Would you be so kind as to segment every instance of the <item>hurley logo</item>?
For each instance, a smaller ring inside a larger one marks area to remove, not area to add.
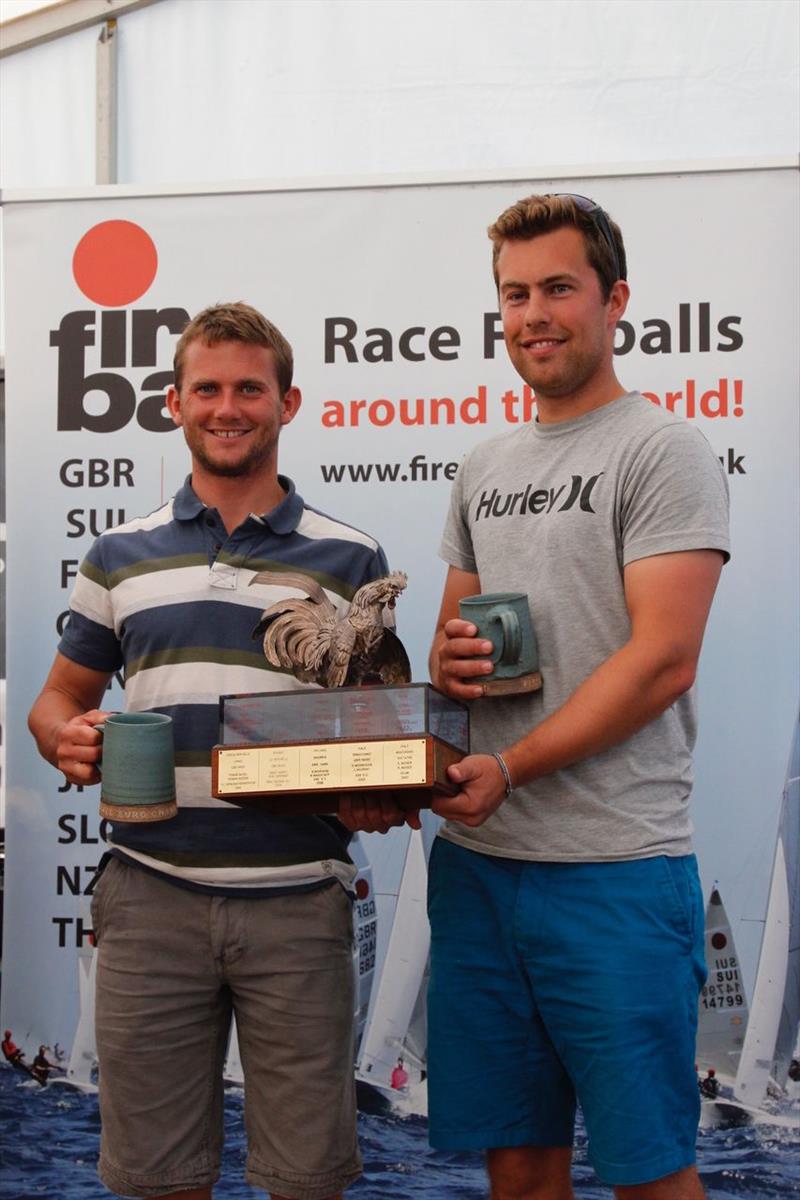
[[[559,512],[567,511],[577,505],[580,510],[591,513],[595,512],[590,503],[593,490],[604,471],[584,479],[582,475],[573,475],[567,495],[568,484],[563,484],[559,487],[534,489],[533,485],[529,483],[524,491],[501,494],[496,487],[490,492],[484,491],[479,499],[475,514],[475,521],[485,518],[546,513],[555,510]]]
[[[58,348],[58,430],[119,431],[135,417],[142,428],[155,432],[173,431],[175,426],[166,409],[165,391],[173,381],[172,369],[147,373],[138,386],[144,396],[137,396],[137,389],[121,370],[155,367],[158,362],[158,333],[163,327],[171,335],[179,335],[190,317],[182,307],[126,309],[149,289],[157,273],[158,255],[154,242],[142,227],[126,220],[110,220],[94,226],[83,235],[74,252],[72,268],[76,285],[90,301],[105,308],[67,312],[50,336],[50,345]],[[99,332],[99,349],[92,356],[100,370],[87,373],[87,348],[96,346]]]

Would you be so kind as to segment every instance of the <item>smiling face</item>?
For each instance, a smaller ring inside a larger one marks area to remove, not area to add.
[[[544,422],[566,420],[609,402],[624,391],[615,379],[612,363],[615,324],[625,311],[628,295],[627,283],[620,281],[613,286],[608,302],[604,303],[598,275],[588,262],[583,234],[573,226],[565,226],[526,240],[508,240],[503,243],[497,261],[499,300],[506,344],[513,366],[536,393],[539,419]]]
[[[189,343],[184,356],[180,394],[174,387],[169,390],[167,402],[175,423],[182,428],[192,456],[194,481],[203,476],[271,479],[277,474],[277,446],[281,427],[293,419],[300,405],[300,393],[294,386],[281,396],[273,351],[261,346],[238,341],[224,341],[209,345],[198,339]]]

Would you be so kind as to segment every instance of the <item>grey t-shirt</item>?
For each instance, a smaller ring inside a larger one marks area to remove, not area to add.
[[[637,559],[696,548],[729,551],[727,480],[706,439],[692,424],[663,411],[635,392],[581,417],[558,424],[530,423],[475,447],[458,470],[440,553],[451,566],[479,575],[482,592],[519,591],[527,593],[539,648],[543,688],[537,693],[471,702],[472,751],[477,753],[501,750],[520,739],[567,700],[576,687],[630,638],[630,623],[623,590],[623,567]],[[447,821],[441,834],[454,842],[493,855],[539,861],[599,861],[691,852],[688,802],[692,783],[691,756],[697,732],[693,690],[624,743],[517,789],[483,825],[475,829]]]

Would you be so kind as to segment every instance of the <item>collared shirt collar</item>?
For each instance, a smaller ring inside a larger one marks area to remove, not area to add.
[[[287,494],[270,512],[261,515],[251,514],[258,522],[268,525],[276,534],[287,534],[292,532],[300,522],[304,506],[302,498],[297,492],[293,482],[289,477],[278,475],[278,482]],[[190,521],[198,517],[207,507],[199,498],[192,487],[190,474],[176,494],[173,503],[173,514],[176,519]]]

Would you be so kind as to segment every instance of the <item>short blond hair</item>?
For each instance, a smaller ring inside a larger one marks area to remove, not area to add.
[[[207,307],[195,316],[184,329],[175,349],[174,362],[175,387],[180,393],[185,355],[188,345],[198,339],[208,346],[213,346],[223,342],[236,341],[249,345],[257,345],[271,350],[275,356],[276,374],[282,396],[292,387],[293,371],[293,352],[290,344],[276,326],[250,305],[240,301]]]

